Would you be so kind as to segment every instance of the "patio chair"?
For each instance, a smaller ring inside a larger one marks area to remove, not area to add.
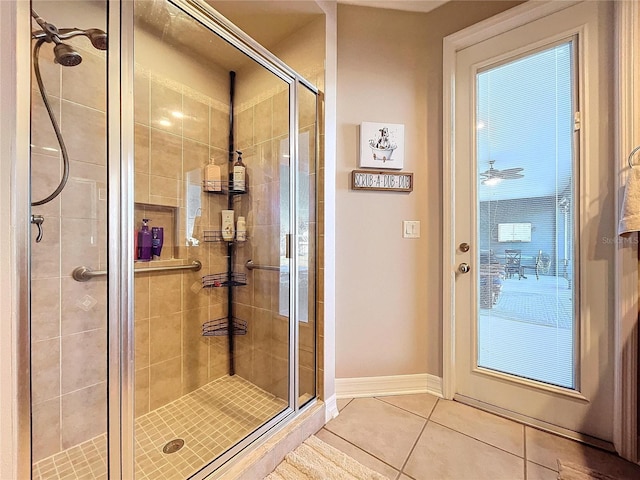
[[[521,276],[526,279],[524,272],[528,269],[535,271],[536,278],[538,281],[541,274],[548,274],[550,268],[551,260],[550,255],[546,254],[540,249],[536,257],[534,265],[521,265]]]
[[[521,250],[517,249],[505,249],[505,278],[511,278],[515,274],[517,274],[519,279],[522,277],[521,266]]]

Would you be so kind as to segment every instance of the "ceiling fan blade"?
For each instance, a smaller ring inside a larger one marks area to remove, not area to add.
[[[517,179],[522,178],[525,176],[524,175],[516,173],[513,173],[505,174],[502,172],[494,176],[503,179]]]
[[[524,168],[520,167],[516,167],[518,168],[513,168],[501,170],[498,171],[502,174],[505,174],[518,173],[524,170]]]

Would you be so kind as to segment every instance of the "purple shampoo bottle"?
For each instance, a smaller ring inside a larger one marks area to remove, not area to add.
[[[148,225],[149,219],[143,219],[141,229],[138,233],[138,261],[150,261],[152,257],[152,236],[149,230]]]
[[[152,253],[153,257],[159,258],[160,257],[163,244],[163,227],[152,227],[151,231],[152,239]]]

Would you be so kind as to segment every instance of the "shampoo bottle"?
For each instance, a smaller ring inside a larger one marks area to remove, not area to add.
[[[152,227],[151,231],[152,237],[152,253],[153,257],[158,258],[160,257],[163,244],[163,227]]]
[[[242,151],[235,151],[238,155],[237,160],[233,167],[233,190],[237,192],[246,192],[246,168],[242,160]]]
[[[223,240],[228,241],[233,241],[235,232],[234,229],[234,210],[222,210],[222,236]]]
[[[241,242],[247,241],[246,240],[246,224],[245,217],[241,216],[239,216],[237,221],[236,232],[236,241]]]
[[[141,229],[138,233],[138,239],[137,243],[138,247],[138,261],[150,261],[152,256],[152,236],[149,230],[148,225],[149,219],[143,219]]]
[[[218,192],[221,191],[221,182],[220,167],[214,164],[214,159],[215,158],[211,157],[209,165],[205,166],[204,179],[204,191],[214,191]]]

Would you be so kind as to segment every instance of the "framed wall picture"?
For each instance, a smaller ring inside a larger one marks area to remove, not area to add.
[[[399,124],[385,123],[363,122],[360,126],[360,156],[359,167],[364,168],[387,169],[402,169],[404,157],[404,124]]]

